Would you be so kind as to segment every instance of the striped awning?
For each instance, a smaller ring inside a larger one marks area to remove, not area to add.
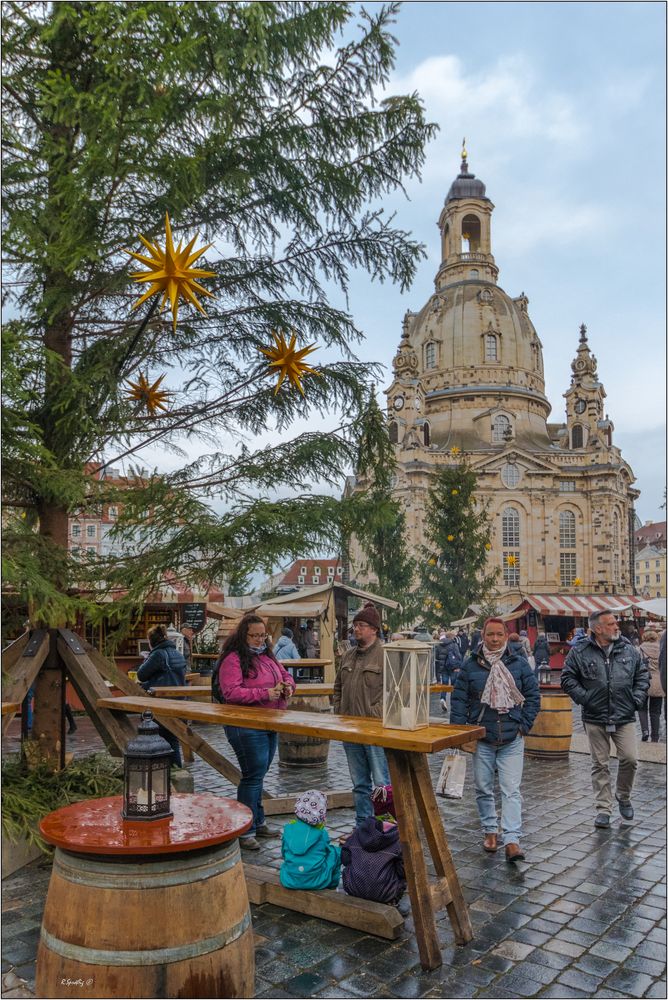
[[[639,603],[643,598],[628,595],[608,594],[585,595],[579,594],[535,594],[526,596],[524,601],[514,611],[519,611],[523,605],[528,604],[542,615],[549,616],[586,617],[593,612],[604,610],[617,611],[622,607],[629,607]]]

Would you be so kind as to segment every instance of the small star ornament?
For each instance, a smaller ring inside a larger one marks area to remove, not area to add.
[[[457,446],[453,446],[450,451],[451,455],[455,456],[455,457],[461,453],[461,449]]]
[[[515,556],[513,555],[508,555],[506,558],[507,565],[512,567],[516,565],[517,560]]]
[[[447,541],[450,542],[454,541],[454,538],[455,536],[451,534],[450,533],[447,537]]]
[[[168,212],[165,218],[166,237],[164,249],[157,244],[152,244],[141,234],[139,238],[146,248],[150,256],[128,251],[123,251],[131,257],[148,267],[148,271],[133,272],[130,276],[139,283],[151,282],[149,288],[134,305],[133,309],[138,308],[146,300],[156,294],[162,293],[161,308],[168,300],[172,312],[174,332],[176,328],[180,300],[195,307],[202,315],[206,314],[194,292],[211,297],[212,293],[202,286],[197,279],[215,277],[215,273],[191,266],[212,244],[206,245],[193,252],[196,236],[182,249],[180,240],[177,248],[174,247],[170,222]]]
[[[283,333],[279,334],[272,332],[274,347],[260,349],[263,354],[270,359],[269,368],[279,372],[279,377],[275,391],[277,395],[285,378],[304,396],[301,380],[305,374],[320,375],[317,371],[302,360],[315,350],[315,345],[308,345],[300,350],[296,350],[296,333],[292,334],[288,344]]]
[[[151,416],[155,415],[158,410],[167,411],[166,401],[173,394],[159,388],[165,377],[164,373],[151,385],[145,374],[140,373],[137,382],[127,381],[130,388],[126,393],[127,397],[143,404]]]
[[[576,577],[573,582],[573,585],[576,586],[581,586],[582,584],[582,580],[578,577]]]

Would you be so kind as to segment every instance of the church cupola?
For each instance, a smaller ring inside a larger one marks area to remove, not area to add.
[[[568,441],[567,446],[572,450],[608,447],[612,445],[612,422],[605,418],[603,401],[606,396],[605,389],[598,379],[597,360],[590,350],[587,338],[587,327],[582,323],[576,356],[571,365],[572,372],[570,388],[565,392],[567,419]]]
[[[494,206],[487,196],[484,183],[471,172],[468,165],[468,157],[464,140],[460,172],[450,187],[438,223],[441,232],[442,260],[435,282],[437,292],[456,282],[470,280],[496,283],[498,272],[491,250],[491,216]]]

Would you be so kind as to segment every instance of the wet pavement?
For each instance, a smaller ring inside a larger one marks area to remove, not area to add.
[[[420,968],[410,911],[399,939],[391,942],[269,904],[252,907],[256,944],[256,997],[344,997],[416,998],[421,997],[666,997],[666,797],[665,744],[640,744],[642,755],[633,795],[635,819],[627,823],[615,814],[610,830],[594,830],[589,755],[573,751],[567,760],[549,762],[526,756],[523,784],[525,864],[506,864],[502,850],[494,856],[483,853],[469,758],[463,800],[438,800],[474,930],[474,940],[464,948],[456,947],[446,913],[438,921],[444,966],[427,974]],[[40,923],[50,872],[50,861],[42,858],[2,881],[2,997],[32,996]],[[332,742],[327,765],[310,769],[272,766],[265,785],[273,794],[289,794],[311,787],[338,791],[350,787],[342,745]],[[232,785],[198,759],[190,766],[197,790],[234,796]],[[88,719],[82,719],[67,748],[79,755],[102,746]],[[330,810],[326,826],[334,839],[353,828],[352,809]],[[280,840],[267,842],[247,860],[279,868]],[[202,735],[228,756],[234,757],[218,727],[197,726]],[[440,769],[442,754],[429,758],[434,782]],[[15,722],[2,749],[15,747]],[[584,750],[579,719],[575,718],[576,744]],[[271,817],[271,822],[282,826],[290,817]]]

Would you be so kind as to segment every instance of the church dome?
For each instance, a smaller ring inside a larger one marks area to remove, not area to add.
[[[461,165],[461,169],[460,173],[451,185],[445,200],[446,205],[453,200],[464,199],[475,199],[489,201],[486,195],[486,189],[485,184],[469,171],[467,160],[463,159]]]

